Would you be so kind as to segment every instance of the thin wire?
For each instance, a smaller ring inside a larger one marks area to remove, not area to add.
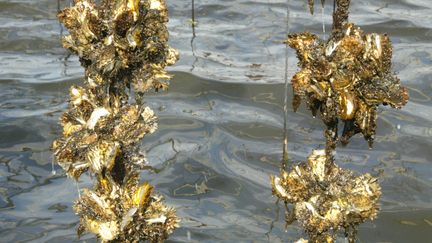
[[[288,121],[288,92],[289,88],[288,73],[289,60],[288,53],[288,44],[286,44],[285,49],[285,74],[284,78],[285,82],[284,93],[284,130],[283,151],[282,166],[281,170],[286,171],[288,167],[288,129],[287,125]],[[290,30],[289,24],[290,12],[289,4],[291,2],[288,0],[287,1],[287,7],[286,28],[286,32],[288,37]]]
[[[198,58],[195,52],[195,48],[194,43],[196,36],[196,32],[195,28],[197,23],[196,24],[195,15],[195,1],[193,0],[191,2],[191,19],[192,35],[190,43],[192,54],[195,59],[193,63],[192,64],[190,71],[192,72],[195,68],[195,66],[198,60]]]
[[[280,200],[278,197],[275,203],[276,209],[276,215],[275,219],[271,221],[270,227],[268,232],[265,233],[266,237],[267,235],[268,242],[271,242],[271,238],[270,237],[272,232],[274,228],[274,224],[279,220],[280,210],[279,204]]]
[[[324,5],[322,5],[321,13],[322,25],[323,37],[324,41],[326,38],[326,34],[325,19],[324,20],[325,13],[325,9]]]
[[[193,24],[195,20],[195,5],[194,0],[192,0],[192,20]]]

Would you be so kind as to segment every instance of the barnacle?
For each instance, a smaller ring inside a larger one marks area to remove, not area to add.
[[[344,144],[348,143],[350,137],[361,132],[372,147],[375,134],[377,114],[376,110],[378,105],[389,105],[394,108],[400,108],[408,102],[408,90],[400,84],[400,80],[391,72],[391,64],[392,48],[390,40],[386,34],[364,34],[360,28],[351,23],[345,23],[339,32],[344,34],[333,35],[328,41],[324,41],[314,34],[308,33],[292,34],[288,36],[287,44],[296,50],[301,70],[295,74],[291,81],[295,97],[293,103],[295,111],[300,104],[300,100],[305,100],[314,116],[319,112],[328,129],[334,131],[336,140],[338,120],[342,120],[345,124],[341,139]]]
[[[381,190],[376,178],[368,174],[355,176],[353,172],[338,167],[334,162],[333,157],[327,155],[325,150],[314,150],[307,161],[294,166],[291,172],[282,171],[280,177],[272,176],[271,178],[273,194],[285,202],[294,205],[294,216],[309,235],[312,242],[333,242],[334,238],[334,231],[342,228],[346,229],[353,228],[368,219],[372,219],[376,218],[378,211],[378,202],[381,194]]]
[[[152,90],[166,90],[171,77],[165,70],[166,66],[174,64],[178,58],[178,51],[168,46],[168,31],[166,26],[168,15],[165,0],[104,0],[100,1],[86,0],[75,0],[74,5],[59,12],[58,18],[70,32],[63,39],[63,46],[79,56],[81,64],[85,69],[85,86],[71,86],[69,108],[61,117],[60,122],[63,127],[62,137],[55,140],[52,147],[58,163],[69,176],[77,180],[85,172],[89,171],[96,179],[94,190],[86,189],[73,208],[80,217],[78,235],[88,232],[95,234],[104,242],[136,242],[140,241],[163,242],[178,226],[178,220],[173,209],[165,205],[161,196],[155,195],[153,186],[148,183],[140,184],[139,171],[146,163],[145,157],[139,152],[138,142],[147,134],[155,132],[157,128],[157,118],[152,109],[143,105],[143,93]],[[135,94],[135,102],[130,102],[129,95],[132,89]]]

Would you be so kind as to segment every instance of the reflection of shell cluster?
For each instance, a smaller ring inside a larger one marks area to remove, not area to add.
[[[282,172],[281,177],[272,177],[272,186],[274,194],[287,203],[294,204],[293,218],[298,220],[309,235],[312,242],[327,242],[335,237],[334,235],[338,228],[343,228],[347,231],[368,219],[374,219],[378,211],[378,202],[381,192],[377,179],[367,174],[356,177],[351,171],[339,168],[334,162],[332,158],[328,158],[324,150],[319,150],[312,153],[307,162],[302,163],[294,167],[290,173]]]
[[[60,20],[68,29],[70,34],[63,39],[63,46],[77,54],[86,71],[85,87],[73,86],[70,90],[70,109],[62,115],[63,136],[52,143],[56,159],[69,176],[78,180],[83,173],[89,171],[97,180],[94,190],[86,189],[73,208],[81,218],[78,233],[90,232],[95,234],[104,241],[136,242],[142,240],[161,242],[179,226],[174,210],[164,205],[162,197],[153,194],[153,186],[147,183],[140,185],[139,170],[144,168],[146,162],[144,156],[139,153],[138,143],[146,134],[153,133],[157,128],[157,118],[151,109],[142,105],[143,92],[167,88],[170,77],[165,70],[165,66],[174,64],[178,58],[178,52],[167,45],[168,33],[166,25],[168,18],[165,0],[103,0],[98,4],[91,0],[76,0],[74,6],[61,11],[58,16]],[[136,104],[130,104],[129,91],[134,88]]]
[[[305,100],[315,116],[319,112],[323,120],[330,130],[334,131],[337,137],[337,129],[338,119],[343,120],[345,124],[342,136],[342,142],[346,144],[351,136],[361,132],[371,145],[375,135],[377,112],[377,106],[381,104],[389,105],[395,108],[400,108],[405,105],[408,99],[407,89],[400,85],[400,81],[391,71],[392,46],[388,36],[381,34],[365,34],[357,27],[350,23],[346,23],[341,30],[342,35],[335,35],[326,42],[322,41],[315,35],[308,33],[294,34],[289,36],[287,43],[296,50],[300,65],[302,69],[293,77],[292,82],[295,95],[294,108],[298,108],[301,99]]]

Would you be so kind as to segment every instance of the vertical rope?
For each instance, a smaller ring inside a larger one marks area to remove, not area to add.
[[[194,5],[195,7],[194,0],[192,0],[192,11],[191,9],[192,13],[191,12],[192,16],[192,26],[195,26],[194,21],[195,23],[195,9]]]
[[[283,109],[284,107],[284,131],[283,148],[283,152],[282,165],[281,170],[287,170],[288,164],[288,131],[287,127],[288,117],[288,91],[289,87],[288,74],[289,59],[288,54],[288,44],[286,44],[285,49],[285,74],[284,79],[285,83],[284,90],[284,104]],[[286,29],[287,36],[289,35],[290,29],[289,25],[290,11],[289,5],[290,1],[288,0],[287,0]]]
[[[192,35],[190,43],[192,54],[195,59],[192,65],[190,70],[192,73],[198,60],[198,58],[195,52],[194,42],[196,37],[196,33],[195,26],[196,28],[195,11],[195,1],[193,0],[191,0],[191,19]]]

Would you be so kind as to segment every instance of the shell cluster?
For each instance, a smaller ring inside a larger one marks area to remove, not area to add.
[[[111,183],[106,179],[100,179],[95,189],[91,190],[85,189],[79,201],[75,204],[74,208],[77,214],[81,217],[78,232],[78,236],[87,231],[97,235],[103,241],[136,242],[140,240],[145,239],[151,242],[163,242],[173,231],[177,226],[178,221],[174,210],[164,205],[161,197],[153,194],[153,186],[147,183],[139,184],[139,178],[138,173],[131,173],[122,186]]]
[[[337,166],[333,157],[338,141],[346,145],[352,136],[361,132],[371,148],[376,133],[377,109],[378,105],[389,105],[394,108],[400,108],[406,104],[409,98],[407,88],[401,86],[401,82],[392,72],[392,46],[389,37],[384,34],[366,34],[358,27],[348,21],[350,0],[335,0],[335,10],[333,14],[333,27],[331,37],[325,41],[308,32],[289,35],[286,44],[296,50],[300,69],[291,80],[294,93],[293,104],[295,112],[304,100],[314,116],[319,115],[327,127],[325,133],[326,141],[326,150],[314,151],[307,161],[296,165],[288,173],[283,167],[280,177],[271,176],[273,194],[287,204],[287,215],[286,221],[288,225],[296,220],[300,223],[313,243],[334,242],[338,229],[344,229],[350,243],[355,242],[357,226],[366,220],[376,218],[379,210],[379,201],[381,190],[377,179],[368,174],[357,176],[349,170],[342,169]],[[344,122],[343,132],[339,137],[338,126],[339,121]],[[308,3],[313,14],[314,1]],[[309,242],[302,239],[297,242]],[[292,209],[288,205],[292,205]]]
[[[78,179],[82,174],[90,169],[92,173],[99,174],[103,172],[110,172],[113,168],[117,159],[121,157],[128,161],[127,166],[138,168],[145,163],[143,156],[136,153],[135,144],[143,138],[145,134],[152,133],[157,130],[157,118],[149,107],[144,107],[137,105],[122,104],[119,98],[103,94],[98,95],[93,93],[94,89],[86,89],[82,87],[73,86],[70,91],[70,109],[61,116],[61,123],[63,127],[63,137],[54,141],[53,146],[57,160],[61,166],[65,169],[69,176]]]
[[[75,0],[74,6],[63,10],[58,15],[59,19],[71,33],[63,38],[63,46],[79,55],[81,64],[86,70],[86,75],[90,86],[110,85],[112,90],[123,91],[132,85],[136,93],[142,93],[153,89],[158,90],[168,88],[167,81],[171,78],[165,70],[165,66],[174,64],[178,58],[178,52],[167,44],[169,35],[166,25],[168,21],[168,13],[166,4],[164,0],[104,0],[98,5],[92,0]]]
[[[400,108],[408,102],[408,90],[402,86],[400,80],[393,74],[391,62],[392,54],[392,46],[389,37],[384,34],[366,34],[358,27],[351,23],[341,23],[342,28],[333,31],[331,38],[325,42],[317,36],[308,32],[289,35],[287,42],[289,46],[296,50],[301,70],[295,74],[291,81],[294,92],[293,106],[296,111],[303,99],[315,117],[318,113],[335,140],[339,137],[337,129],[339,120],[344,121],[344,128],[340,140],[343,144],[347,144],[350,138],[358,133],[362,133],[365,139],[372,145],[376,131],[377,109],[378,105],[389,105],[394,108]]]
[[[377,179],[368,174],[356,176],[350,171],[339,168],[334,162],[332,157],[327,156],[325,150],[314,150],[307,161],[294,166],[291,172],[282,172],[280,177],[272,176],[271,181],[273,190],[273,194],[285,202],[294,205],[293,212],[293,218],[298,220],[302,226],[309,235],[312,242],[327,242],[335,238],[335,233],[338,229],[343,228],[348,231],[355,227],[367,219],[375,219],[379,210],[378,203],[381,193]]]
[[[61,117],[60,122],[63,128],[63,136],[53,142],[53,150],[58,163],[66,172],[68,176],[78,180],[83,173],[88,172],[96,178],[95,188],[85,190],[73,207],[80,218],[79,235],[88,232],[94,233],[103,241],[135,242],[144,240],[152,242],[163,242],[178,226],[178,220],[173,209],[164,205],[162,197],[155,194],[153,187],[147,182],[140,184],[139,171],[147,166],[145,158],[139,151],[138,143],[144,136],[157,130],[157,118],[152,109],[143,105],[143,92],[167,89],[170,77],[165,70],[166,66],[174,64],[178,58],[177,51],[168,46],[168,33],[167,29],[168,15],[165,0],[104,0],[96,2],[91,0],[75,0],[74,5],[59,12],[58,18],[69,29],[69,34],[63,38],[63,46],[79,56],[81,64],[85,69],[85,86],[73,86],[70,90],[70,107]],[[128,97],[133,89],[135,102]]]

